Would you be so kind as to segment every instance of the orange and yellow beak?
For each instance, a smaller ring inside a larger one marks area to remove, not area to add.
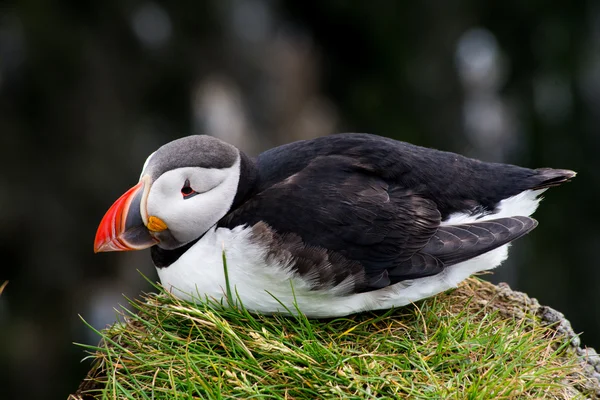
[[[109,209],[104,216],[99,226],[95,237],[94,246],[94,252],[139,250],[147,248],[158,243],[158,241],[151,233],[151,231],[158,232],[167,229],[166,224],[156,217],[150,217],[147,226],[143,218],[142,213],[145,208],[147,193],[146,186],[148,183],[148,179],[142,179],[137,185],[130,189],[117,200]]]

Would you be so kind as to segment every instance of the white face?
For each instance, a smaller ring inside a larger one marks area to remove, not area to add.
[[[240,176],[240,156],[231,167],[219,169],[215,168],[187,167],[178,168],[165,172],[152,183],[148,194],[146,206],[147,217],[154,216],[160,218],[167,226],[169,232],[180,245],[186,244],[202,235],[218,222],[229,210],[236,195]],[[172,247],[166,243],[164,247]]]

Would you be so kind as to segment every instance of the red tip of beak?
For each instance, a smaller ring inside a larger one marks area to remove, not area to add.
[[[141,220],[141,216],[132,215],[129,221],[138,222],[135,226],[126,226],[129,213],[135,213],[140,214],[139,205],[139,201],[134,201],[134,207],[132,207],[132,202],[143,189],[144,182],[142,181],[130,189],[115,202],[105,214],[99,226],[95,237],[94,246],[94,252],[120,251],[135,250],[146,248],[156,243],[156,239],[151,238],[149,234],[134,236],[140,239],[146,239],[139,243],[133,243],[128,238],[128,231],[136,230],[138,233],[141,229],[146,230]]]

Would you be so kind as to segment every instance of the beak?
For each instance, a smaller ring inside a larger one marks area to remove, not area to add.
[[[142,215],[142,204],[145,204],[147,193],[147,179],[142,179],[137,185],[130,189],[117,200],[106,213],[99,226],[95,237],[94,248],[95,253],[99,252],[116,251],[139,250],[150,247],[159,241],[151,235],[144,222]]]

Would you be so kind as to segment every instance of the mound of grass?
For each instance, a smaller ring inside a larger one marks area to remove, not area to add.
[[[566,336],[536,316],[538,304],[525,296],[510,296],[501,288],[477,279],[469,279],[454,291],[423,301],[418,304],[380,313],[367,313],[329,320],[309,320],[302,315],[295,317],[252,315],[242,308],[229,309],[207,304],[194,305],[180,300],[163,291],[130,302],[135,311],[121,310],[122,322],[98,333],[102,339],[99,346],[85,346],[94,360],[94,367],[73,398],[132,399],[218,399],[236,398],[307,399],[432,398],[486,399],[497,398],[587,398],[596,396],[593,380],[584,374],[583,366],[572,345],[573,338]]]

